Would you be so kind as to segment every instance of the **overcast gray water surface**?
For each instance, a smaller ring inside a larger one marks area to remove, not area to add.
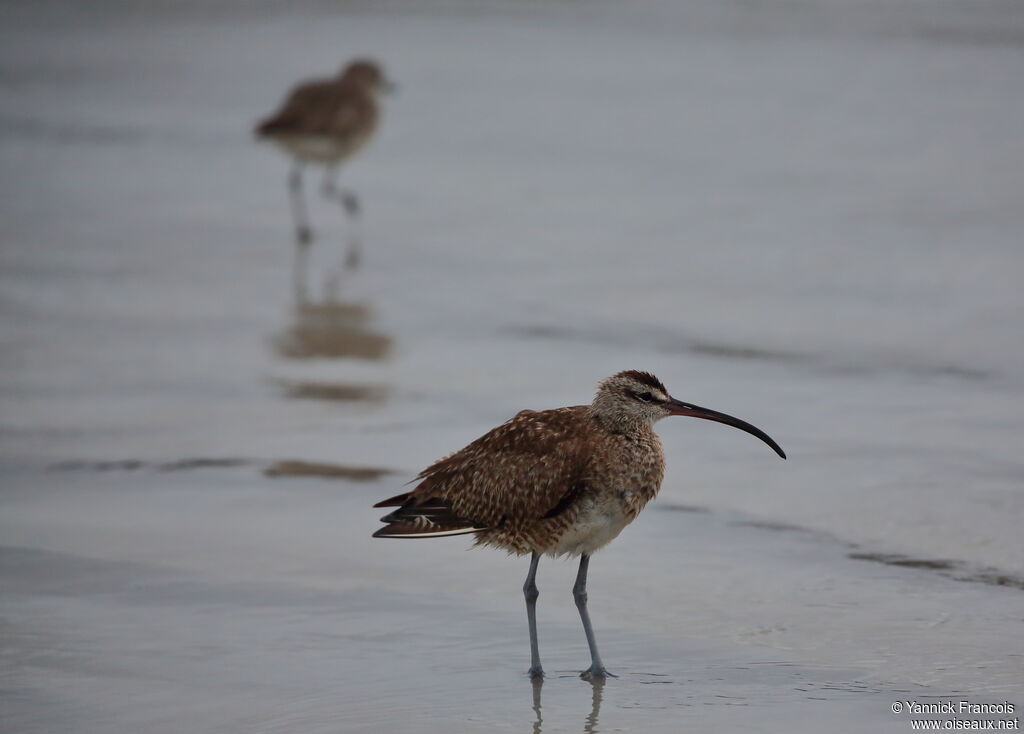
[[[45,3],[0,5],[0,645],[3,732],[229,732],[910,731],[910,713],[893,714],[893,701],[1023,702],[1024,409],[1024,248],[1024,12],[1018,2],[639,3]],[[470,547],[466,538],[409,543],[372,540],[378,499],[395,494],[427,463],[461,446],[519,410],[588,402],[598,380],[622,368],[654,371],[677,397],[737,415],[765,429],[787,449],[787,463],[750,436],[699,420],[660,423],[669,466],[662,494],[590,567],[590,606],[606,665],[620,676],[597,688],[575,677],[589,661],[570,592],[575,564],[545,559],[540,566],[539,638],[548,681],[531,687],[521,587],[527,562]],[[322,278],[342,254],[341,213],[314,197],[314,305],[290,307],[291,249],[283,157],[251,140],[250,128],[297,78],[328,73],[360,52],[378,56],[398,83],[378,138],[343,174],[363,197],[366,265],[322,302]]]

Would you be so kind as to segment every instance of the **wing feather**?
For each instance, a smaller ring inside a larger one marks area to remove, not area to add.
[[[418,475],[419,484],[412,490],[377,503],[375,507],[399,507],[381,519],[386,525],[375,533],[374,537],[435,537],[498,529],[528,535],[532,524],[558,515],[570,507],[586,489],[585,447],[589,422],[585,406],[541,411],[523,411],[459,451],[434,463]]]
[[[316,81],[300,85],[291,92],[278,110],[269,118],[258,125],[257,132],[261,135],[287,135],[291,134],[344,136],[355,132],[362,123],[363,115],[361,96],[352,94],[350,89],[333,81]]]
[[[478,527],[518,527],[551,515],[582,487],[586,466],[581,428],[587,424],[581,406],[545,411],[523,411],[459,451],[435,463],[419,474],[420,483],[409,495],[409,499],[418,504],[438,499],[450,506],[454,514],[468,520]]]

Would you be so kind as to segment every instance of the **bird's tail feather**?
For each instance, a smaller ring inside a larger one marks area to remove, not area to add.
[[[387,507],[398,506],[398,509],[380,519],[387,525],[374,533],[372,537],[411,538],[443,537],[476,532],[485,528],[457,515],[447,501],[436,498],[430,498],[418,501],[405,493],[377,503],[374,507]]]
[[[384,500],[374,504],[373,507],[377,508],[381,507],[402,506],[411,500],[411,492],[406,492]]]
[[[437,528],[429,529],[410,525],[390,524],[373,533],[372,537],[379,538],[424,538],[443,537],[474,533],[482,528],[453,528],[447,529]]]
[[[279,116],[276,116],[262,121],[257,124],[254,129],[254,133],[257,138],[261,138],[281,134],[286,134],[292,131],[293,127],[290,123],[290,121]]]

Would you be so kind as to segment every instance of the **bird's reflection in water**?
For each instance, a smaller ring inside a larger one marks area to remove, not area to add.
[[[604,678],[599,678],[588,681],[592,689],[591,704],[591,710],[585,719],[582,731],[586,734],[594,734],[599,731],[598,724],[605,682]],[[541,734],[543,722],[542,711],[542,690],[544,682],[543,678],[534,678],[532,682],[532,698],[534,717],[532,730],[534,734]]]
[[[375,330],[372,325],[373,309],[368,303],[331,298],[318,302],[301,301],[294,306],[292,320],[288,328],[276,335],[272,341],[275,351],[283,357],[290,359],[329,358],[353,358],[369,360],[380,360],[386,358],[391,351],[393,340],[391,336]]]
[[[298,380],[275,378],[273,382],[281,387],[285,396],[291,399],[312,400],[369,405],[382,403],[387,399],[389,391],[387,386],[379,384],[368,384],[311,380]]]
[[[533,727],[534,734],[540,734],[542,730],[541,697],[541,693],[543,685],[543,677],[531,678],[533,693],[533,709],[535,717]]]
[[[605,682],[605,678],[597,678],[589,681],[592,687],[592,704],[590,714],[587,716],[583,730],[585,734],[592,734],[598,731],[597,727]]]

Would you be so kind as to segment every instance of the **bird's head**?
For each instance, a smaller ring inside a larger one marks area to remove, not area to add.
[[[394,91],[394,84],[386,78],[382,68],[376,61],[366,58],[359,58],[353,60],[342,69],[340,76],[341,80],[346,83],[354,84],[370,92],[378,94]]]
[[[752,434],[770,446],[784,460],[786,455],[779,445],[764,432],[752,425],[730,415],[674,399],[658,378],[647,372],[630,370],[621,372],[600,382],[592,406],[595,414],[612,425],[623,426],[642,424],[652,425],[659,420],[671,416],[690,416],[723,423]]]

